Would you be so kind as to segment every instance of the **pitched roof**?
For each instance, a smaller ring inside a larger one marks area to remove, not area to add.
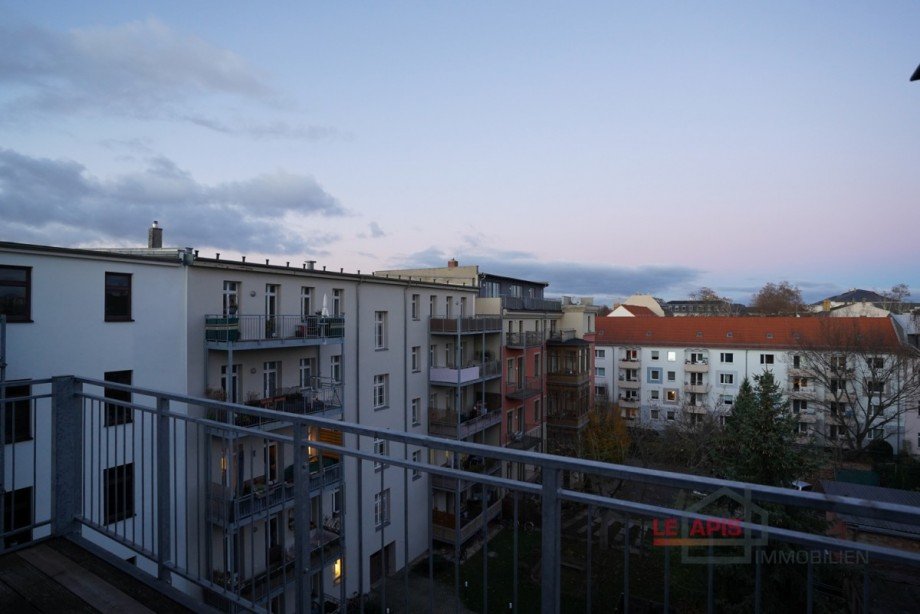
[[[624,304],[620,306],[629,311],[633,316],[640,317],[658,317],[650,308],[644,306]]]
[[[874,302],[887,301],[886,297],[876,292],[862,289],[852,289],[852,290],[824,299],[834,302]]]
[[[873,348],[894,350],[900,346],[894,326],[889,318],[729,317],[712,316],[703,318],[597,318],[596,345],[607,345],[723,347],[794,349],[805,345],[833,347],[838,344],[834,340],[870,339]]]

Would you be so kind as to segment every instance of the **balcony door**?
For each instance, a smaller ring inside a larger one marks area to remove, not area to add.
[[[276,317],[278,314],[278,306],[280,286],[273,284],[266,284],[265,291],[265,309],[266,331],[266,337],[273,337],[276,331]]]

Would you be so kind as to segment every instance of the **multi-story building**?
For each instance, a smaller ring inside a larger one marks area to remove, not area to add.
[[[859,418],[860,412],[880,412],[893,418],[868,434],[871,438],[884,437],[897,449],[903,436],[906,397],[902,398],[898,387],[916,386],[916,375],[905,374],[910,361],[902,361],[902,346],[897,325],[889,318],[797,318],[793,317],[741,318],[715,316],[704,318],[604,318],[598,325],[595,391],[617,404],[623,416],[655,429],[679,421],[694,422],[710,416],[721,423],[730,414],[741,381],[771,370],[789,401],[792,412],[797,415],[803,439],[812,436],[827,443],[838,443],[843,436],[843,422]]]
[[[429,416],[438,416],[438,403],[472,398],[474,387],[487,396],[499,394],[497,325],[488,342],[463,335],[474,345],[458,344],[451,365],[437,363],[429,345],[429,317],[423,305],[437,305],[440,317],[451,315],[452,305],[474,307],[477,289],[321,270],[308,263],[297,266],[206,258],[191,249],[165,249],[152,242],[143,250],[87,250],[0,243],[0,304],[8,319],[6,380],[66,373],[196,396],[223,399],[286,412],[316,415],[394,431],[429,432]],[[229,435],[224,429],[214,429],[206,443],[189,442],[184,467],[208,466],[209,482],[190,486],[185,496],[206,511],[206,524],[184,527],[180,533],[193,542],[203,532],[210,547],[197,564],[217,585],[271,609],[285,611],[294,606],[281,591],[271,589],[275,575],[290,573],[291,557],[282,545],[290,543],[294,457],[264,436]],[[310,446],[308,462],[315,534],[314,590],[336,597],[367,591],[381,577],[424,553],[428,546],[424,531],[408,531],[404,523],[390,521],[428,506],[428,474],[405,481],[381,463],[345,461]],[[152,498],[145,497],[133,458],[113,458],[96,479],[105,488],[121,488],[123,504],[106,514],[106,521],[130,528],[136,515],[151,514]],[[480,366],[476,383],[460,394],[429,395],[429,375],[437,379],[441,367],[467,377],[455,361],[485,359],[488,351],[492,367]],[[332,427],[311,429],[308,440],[335,444],[418,461],[422,451],[384,442],[345,438]],[[128,414],[113,407],[93,428],[119,441],[143,436]],[[18,410],[9,413],[12,438],[28,446],[29,429],[50,428]],[[127,558],[116,543],[99,537],[104,546]],[[276,429],[278,436],[291,435],[268,424],[259,424],[261,431]],[[28,500],[33,510],[49,502]]]

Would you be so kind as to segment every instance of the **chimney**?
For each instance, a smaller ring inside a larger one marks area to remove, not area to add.
[[[316,260],[308,260],[304,263],[306,264],[306,269],[311,271],[315,269]]]
[[[148,232],[148,248],[162,248],[163,229],[158,226],[158,222],[155,220]]]
[[[455,259],[453,258],[447,261],[448,268],[457,268],[459,264],[459,262]]]

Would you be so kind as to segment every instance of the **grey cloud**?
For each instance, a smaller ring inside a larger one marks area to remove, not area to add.
[[[553,262],[539,262],[531,253],[519,251],[483,250],[478,253],[470,251],[450,254],[437,247],[430,248],[405,256],[399,266],[412,267],[445,266],[447,259],[455,255],[462,264],[477,264],[483,272],[550,283],[547,291],[555,295],[565,294],[606,297],[632,294],[638,292],[660,294],[668,289],[697,279],[701,271],[681,266],[652,266],[630,267],[581,263]]]
[[[167,229],[167,242],[173,245],[197,245],[244,251],[250,250],[283,254],[294,253],[323,254],[316,249],[339,240],[337,235],[311,232],[307,237],[291,229],[284,219],[299,216],[341,216],[346,213],[337,200],[311,178],[282,172],[210,186],[199,183],[187,172],[164,157],[153,158],[146,169],[105,181],[92,177],[80,164],[70,161],[31,158],[10,150],[0,149],[0,202],[10,235],[2,238],[16,241],[28,236],[61,238],[41,241],[60,244],[62,238],[71,243],[79,236],[82,243],[116,242],[143,234],[142,230],[155,218]],[[60,233],[60,227],[68,228],[70,233]]]
[[[379,238],[386,236],[386,233],[382,229],[377,222],[371,222],[368,228],[369,228],[368,232],[362,232],[357,234],[356,237],[360,239]]]
[[[111,27],[98,27],[60,32],[34,26],[0,26],[0,82],[7,91],[0,98],[0,116],[10,122],[47,114],[98,113],[144,119],[164,119],[191,123],[213,131],[259,139],[278,139],[317,140],[338,134],[335,129],[319,126],[303,126],[280,121],[256,122],[237,117],[230,121],[221,121],[210,114],[215,102],[207,99],[209,114],[193,111],[194,105],[203,103],[202,97],[227,96],[278,107],[280,98],[260,71],[232,51],[212,45],[199,38],[178,32],[158,20],[152,18]]]

